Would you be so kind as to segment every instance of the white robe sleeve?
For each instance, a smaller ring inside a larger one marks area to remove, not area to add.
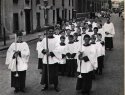
[[[97,53],[95,49],[92,49],[91,52],[92,53],[88,55],[89,61],[90,59],[91,65],[94,67],[92,68],[96,70],[98,66],[97,61]]]
[[[22,59],[25,59],[26,64],[29,60],[30,52],[28,44],[27,44],[25,41],[21,51],[21,55]]]
[[[14,53],[15,47],[15,43],[12,43],[7,51],[5,64],[8,65],[12,62],[12,58]]]

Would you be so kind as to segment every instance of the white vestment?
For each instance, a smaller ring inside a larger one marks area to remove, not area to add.
[[[43,44],[42,46],[42,41],[38,41],[37,44],[36,49],[38,53],[38,58],[43,58],[43,53],[42,55],[43,46],[42,48]]]
[[[16,59],[13,59],[13,56],[15,52],[15,48],[16,50],[21,52],[21,57],[18,56],[17,59],[17,71],[23,71],[28,69],[28,64],[30,53],[29,47],[27,43],[25,42],[21,42],[23,43],[12,43],[7,52],[6,60],[5,64],[9,65],[8,69],[10,69],[12,71],[16,71]]]
[[[56,44],[59,42],[55,39],[57,38],[48,38],[48,46],[49,52],[52,52],[56,55],[53,57],[49,56],[48,58],[49,62],[49,64],[54,64],[58,62],[58,58],[56,57],[57,55],[55,54],[59,54],[55,52],[57,51],[54,52],[55,48],[56,50]],[[47,56],[46,53],[43,57],[43,64],[47,64]],[[47,46],[46,42],[46,38],[44,38],[43,41],[43,49],[47,49],[46,44]]]
[[[78,53],[78,55],[80,51],[81,52],[83,53],[83,57],[86,56],[89,58],[89,61],[85,62],[86,61],[82,60],[81,65],[80,67],[80,61],[78,63],[77,71],[80,72],[80,68],[81,68],[81,73],[87,73],[94,70],[95,68],[96,70],[98,66],[97,65],[97,56],[96,49],[94,49],[91,45],[89,46],[84,46],[83,44],[82,48],[80,48]]]
[[[110,24],[106,23],[105,23],[103,27],[104,28],[104,32],[108,32],[110,34],[106,35],[104,36],[106,37],[114,37],[115,33],[115,31],[113,23],[108,23]]]

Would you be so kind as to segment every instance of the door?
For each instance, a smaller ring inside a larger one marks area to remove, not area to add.
[[[57,8],[56,11],[57,23],[58,25],[60,22],[59,12],[59,8]]]
[[[13,32],[16,33],[19,29],[19,24],[18,13],[13,13]]]
[[[40,27],[40,13],[36,13],[37,25],[37,27]]]
[[[31,30],[31,10],[29,9],[25,9],[25,29],[27,34],[29,34]]]
[[[67,20],[67,9],[65,9],[65,20]]]

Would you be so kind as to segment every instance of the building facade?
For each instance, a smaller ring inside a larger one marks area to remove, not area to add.
[[[1,1],[2,5],[2,8],[1,13],[2,13],[1,17],[2,21],[1,21],[4,28],[5,26],[6,34],[9,35],[10,35],[18,31],[23,31],[27,33],[25,34],[33,33],[31,32],[37,28],[41,28],[44,27],[45,22],[44,17],[44,10],[40,8],[40,6],[44,6],[44,4],[43,0],[3,0]],[[48,12],[48,23],[49,25],[53,25],[59,23],[60,20],[69,20],[73,18],[73,13],[75,0],[48,0],[48,5],[54,6]]]

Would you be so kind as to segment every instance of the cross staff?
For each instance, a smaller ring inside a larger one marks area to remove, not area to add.
[[[45,11],[44,12],[45,26],[43,27],[47,28],[48,26],[47,27],[48,23],[48,12],[46,12],[50,9],[52,9],[52,6],[48,6],[48,0],[43,0],[44,2],[44,6],[39,6],[40,11],[41,9]],[[48,81],[48,87],[49,85],[49,58],[48,57],[49,57],[47,53],[47,69]],[[46,46],[47,52],[49,51],[48,46],[48,40],[47,29],[46,32]]]
[[[18,65],[17,60],[17,56],[16,58],[16,72],[15,77],[19,77],[17,63]],[[17,35],[15,33],[15,52],[17,52]]]

